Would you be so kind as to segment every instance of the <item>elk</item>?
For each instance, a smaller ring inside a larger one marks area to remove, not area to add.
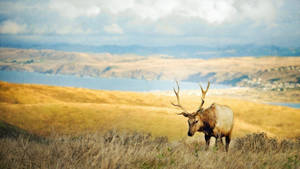
[[[227,106],[214,103],[209,107],[205,109],[203,107],[205,101],[205,97],[210,85],[209,81],[205,91],[200,84],[200,87],[202,92],[201,103],[196,112],[190,113],[181,105],[179,95],[180,88],[177,80],[176,82],[177,86],[177,92],[174,87],[173,89],[177,99],[177,104],[171,102],[172,105],[181,109],[183,111],[177,114],[188,118],[188,126],[189,124],[188,136],[193,136],[197,132],[203,132],[205,137],[206,145],[206,150],[208,149],[210,142],[210,137],[215,137],[216,140],[215,145],[217,147],[218,140],[223,144],[222,138],[225,137],[226,144],[225,148],[227,153],[229,147],[233,125],[233,111]]]

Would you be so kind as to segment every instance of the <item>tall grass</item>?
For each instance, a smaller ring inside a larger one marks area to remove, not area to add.
[[[103,134],[99,133],[95,134],[84,134],[80,136],[53,136],[47,140],[43,139],[39,140],[34,139],[30,139],[30,136],[19,135],[18,137],[4,137],[0,139],[0,168],[6,169],[11,168],[18,169],[25,168],[29,169],[40,168],[49,168],[53,169],[57,168],[74,169],[90,168],[111,169],[135,168],[150,169],[168,168],[173,169],[182,169],[186,168],[190,169],[199,168],[207,169],[212,168],[237,169],[244,168],[280,168],[293,169],[300,168],[300,139],[279,141],[273,138],[269,138],[264,134],[254,134],[235,139],[227,154],[223,149],[216,149],[212,145],[208,151],[203,150],[205,146],[204,142],[198,141],[188,142],[184,140],[169,142],[166,137],[158,137],[154,138],[149,134],[129,132],[110,131]]]

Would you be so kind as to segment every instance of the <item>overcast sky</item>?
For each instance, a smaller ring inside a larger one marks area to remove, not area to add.
[[[243,44],[276,45],[292,47],[300,47],[300,0],[83,0],[49,0],[45,1],[37,0],[0,0],[0,38],[9,41],[16,41],[40,43],[70,43],[90,45],[117,44],[115,45],[130,45],[134,44],[152,46],[163,46],[183,44],[186,45],[220,45]]]

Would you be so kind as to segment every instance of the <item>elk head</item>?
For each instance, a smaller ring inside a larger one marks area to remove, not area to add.
[[[190,113],[181,105],[179,96],[180,88],[178,82],[179,81],[176,81],[177,87],[177,92],[175,88],[173,88],[173,89],[177,99],[177,104],[171,102],[172,105],[181,109],[182,111],[183,112],[177,114],[179,115],[183,115],[183,116],[188,118],[188,123],[189,127],[188,136],[193,136],[195,132],[202,129],[204,127],[204,123],[201,118],[200,114],[203,110],[203,108],[202,108],[204,104],[205,96],[209,88],[210,84],[210,82],[209,81],[206,90],[203,90],[202,86],[200,85],[201,90],[202,92],[201,103],[199,107],[196,112]]]

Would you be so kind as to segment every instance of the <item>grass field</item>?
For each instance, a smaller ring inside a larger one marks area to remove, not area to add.
[[[105,133],[83,134],[77,137],[71,136],[55,136],[50,139],[43,139],[22,134],[16,137],[8,137],[0,138],[0,168],[5,169],[19,169],[52,168],[79,169],[87,168],[92,169],[136,169],[161,169],[165,168],[170,169],[213,169],[217,168],[224,169],[241,169],[245,168],[258,169],[272,169],[276,168],[289,169],[300,169],[300,139],[292,140],[280,140],[269,138],[263,134],[253,134],[243,137],[235,139],[228,154],[221,149],[211,148],[207,151],[204,150],[204,142],[195,141],[189,142],[185,140],[168,142],[165,137],[158,137],[154,138],[146,134],[127,132],[110,131]]]
[[[16,84],[0,82],[0,120],[35,134],[44,136],[48,136],[52,134],[78,134],[84,132],[104,132],[113,129],[151,133],[154,136],[166,136],[171,140],[186,139],[188,126],[185,118],[181,116],[175,115],[180,111],[171,106],[170,101],[175,101],[175,96],[171,96],[159,95],[151,93],[143,93],[112,91],[92,90],[79,88],[63,87],[56,87],[40,85]],[[209,106],[213,102],[230,106],[233,109],[235,117],[235,124],[233,133],[233,137],[238,137],[255,132],[264,132],[271,136],[275,136],[278,138],[292,138],[300,136],[300,113],[299,109],[270,105],[234,98],[218,96],[211,96],[207,97],[205,106]],[[199,96],[182,95],[182,103],[189,110],[194,110],[198,107],[200,100]],[[202,134],[198,134],[191,139],[202,138]]]
[[[163,168],[178,169],[187,168],[192,169],[196,168],[205,169],[211,168],[234,169],[238,168],[271,169],[275,168],[294,169],[300,168],[300,122],[300,114],[299,109],[263,104],[240,98],[233,98],[228,95],[207,97],[206,107],[215,102],[227,105],[233,109],[235,116],[234,137],[230,145],[229,152],[225,152],[223,147],[216,148],[212,142],[209,151],[204,150],[205,144],[201,133],[191,138],[187,138],[187,130],[188,126],[185,118],[175,114],[180,111],[171,106],[170,101],[174,101],[176,97],[157,93],[143,93],[112,91],[93,90],[67,87],[55,87],[42,85],[16,84],[0,82],[0,168],[7,169],[14,168],[14,169],[56,168],[75,169],[90,168],[111,169],[122,168],[159,169]],[[182,95],[182,104],[190,110],[196,109],[199,104],[200,97],[193,95]],[[252,133],[265,132],[258,134]]]

